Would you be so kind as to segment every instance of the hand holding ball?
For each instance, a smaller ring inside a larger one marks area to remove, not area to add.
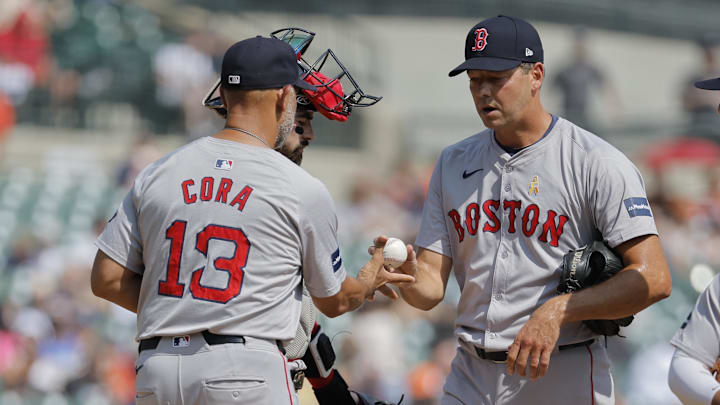
[[[404,264],[407,259],[407,250],[406,246],[402,240],[395,238],[389,238],[385,244],[383,250],[384,264],[389,267],[396,268]]]

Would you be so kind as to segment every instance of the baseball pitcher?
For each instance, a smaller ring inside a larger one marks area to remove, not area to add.
[[[671,281],[641,177],[634,165],[618,150],[596,136],[543,108],[540,95],[545,76],[542,42],[536,28],[522,19],[499,15],[472,26],[464,42],[465,61],[450,72],[450,76],[465,73],[476,110],[487,129],[446,148],[437,161],[428,190],[417,240],[418,255],[412,254],[399,271],[416,276],[416,283],[399,288],[405,301],[427,311],[443,299],[450,273],[453,269],[461,290],[455,333],[459,346],[443,390],[442,405],[515,404],[614,404],[613,384],[606,347],[584,321],[623,319],[670,295]],[[591,244],[600,239],[621,258],[624,267],[606,281],[558,296],[556,291],[563,271],[564,254]],[[387,240],[380,236],[372,253]]]

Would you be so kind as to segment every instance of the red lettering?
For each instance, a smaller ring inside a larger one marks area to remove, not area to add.
[[[190,204],[194,203],[197,199],[196,193],[195,195],[194,192],[191,196],[189,193],[189,187],[194,185],[194,181],[190,179],[186,180],[181,183],[181,187],[183,192],[184,201],[186,204]]]
[[[474,51],[481,51],[486,47],[487,43],[488,32],[485,28],[475,29],[475,43],[472,49]]]
[[[515,233],[515,229],[516,211],[521,208],[521,201],[517,200],[503,200],[503,209],[506,210],[510,209],[509,216],[509,222],[508,233]]]
[[[166,280],[160,280],[158,286],[158,294],[181,298],[183,296],[184,288],[184,284],[179,282],[182,253],[184,242],[185,232],[187,225],[187,221],[175,220],[166,231],[166,239],[171,240],[171,245],[167,265]]]
[[[222,178],[217,193],[215,200],[217,202],[227,203],[227,195],[231,189],[233,183],[231,179],[226,178]]]
[[[213,188],[214,184],[214,179],[211,177],[204,177],[201,182],[200,199],[204,201],[210,201],[212,197]]]
[[[466,225],[468,232],[472,235],[476,235],[478,229],[480,217],[480,206],[476,203],[472,203],[467,206],[466,211]]]
[[[245,186],[235,197],[230,204],[230,206],[235,206],[233,205],[238,204],[238,211],[242,211],[253,190],[253,188],[249,186]]]
[[[564,225],[567,221],[568,217],[563,215],[559,215],[558,225],[555,224],[555,218],[558,214],[552,210],[549,210],[547,219],[543,226],[543,230],[541,236],[540,234],[539,240],[543,242],[547,242],[547,233],[550,232],[551,238],[550,245],[557,247],[559,239],[562,234]]]
[[[215,225],[209,225],[196,236],[196,250],[207,256],[210,241],[216,239],[231,242],[236,246],[232,257],[218,257],[213,262],[215,269],[228,273],[228,282],[225,288],[219,288],[204,286],[200,283],[205,267],[201,267],[193,272],[189,289],[193,298],[221,303],[225,304],[240,293],[244,277],[244,269],[246,265],[251,245],[245,234],[241,229]]]
[[[522,220],[522,229],[525,236],[529,237],[533,235],[535,231],[538,224],[538,219],[540,214],[539,207],[535,204],[530,204],[526,209],[523,215]],[[531,214],[533,214],[531,220],[530,218]],[[528,224],[530,225],[528,228]]]
[[[491,209],[492,206],[496,210],[499,208],[500,204],[499,200],[486,200],[483,204],[483,211],[486,215],[488,217],[489,221],[484,224],[483,231],[485,232],[489,232],[496,233],[500,228],[500,222],[495,213]],[[490,226],[490,222],[494,222],[494,225]]]
[[[464,230],[461,223],[461,219],[459,214],[457,210],[454,209],[450,211],[449,210],[448,215],[452,221],[455,229],[458,234],[459,243],[460,242],[462,242],[464,238]]]

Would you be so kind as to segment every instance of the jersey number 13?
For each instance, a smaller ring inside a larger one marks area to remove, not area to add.
[[[244,270],[251,245],[242,229],[216,225],[208,225],[196,235],[195,249],[207,258],[209,242],[213,239],[228,241],[236,244],[231,258],[217,257],[213,262],[215,269],[226,272],[230,275],[226,288],[217,288],[204,286],[199,283],[206,267],[201,267],[193,271],[189,289],[193,298],[203,300],[225,304],[240,293],[244,275]],[[182,298],[186,284],[179,282],[182,255],[187,225],[186,221],[176,220],[166,229],[166,239],[170,239],[170,251],[168,260],[166,278],[159,281],[158,294]]]

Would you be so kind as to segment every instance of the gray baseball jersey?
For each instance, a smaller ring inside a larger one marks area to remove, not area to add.
[[[490,350],[506,350],[536,308],[555,295],[563,255],[569,250],[585,245],[601,235],[613,247],[638,236],[657,233],[640,174],[634,165],[623,154],[606,142],[560,117],[542,139],[512,155],[505,151],[496,141],[491,130],[481,132],[445,149],[435,167],[426,198],[420,230],[416,242],[421,247],[453,258],[453,269],[461,289],[455,333],[463,340]],[[562,327],[559,345],[583,341],[591,337],[591,333],[580,321]]]
[[[295,336],[301,309],[302,279],[313,296],[325,297],[337,294],[346,276],[336,237],[337,220],[332,199],[323,184],[276,151],[209,137],[205,137],[182,147],[144,169],[138,176],[132,188],[98,240],[96,245],[112,259],[132,271],[143,275],[138,309],[137,338],[180,335],[206,330],[219,334],[249,336],[287,341]]]
[[[708,367],[712,367],[720,355],[720,275],[717,275],[699,297],[694,308],[679,330],[672,338],[671,344],[701,362]]]

